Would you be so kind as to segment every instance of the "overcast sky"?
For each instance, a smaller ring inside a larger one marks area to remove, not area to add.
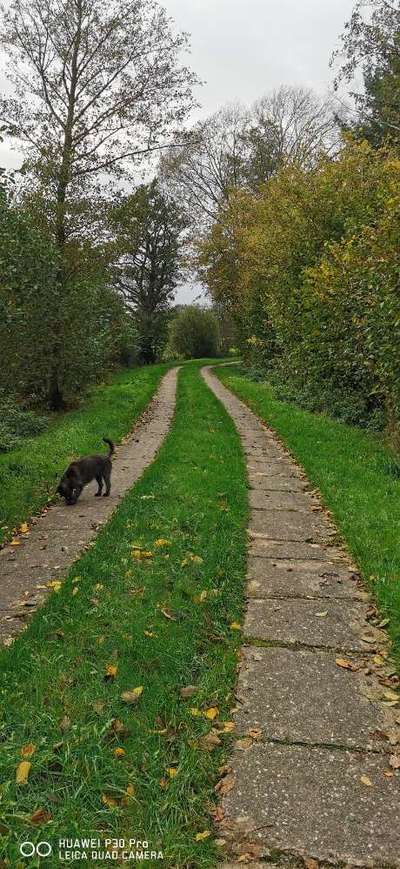
[[[177,29],[190,31],[192,51],[189,63],[205,84],[198,92],[202,115],[209,114],[228,102],[239,101],[250,104],[268,91],[282,84],[312,87],[321,94],[326,94],[332,82],[332,72],[329,67],[329,59],[354,5],[354,0],[165,0],[161,0],[176,24]],[[18,165],[18,158],[0,144],[0,165]],[[193,291],[187,287],[179,296],[179,301],[186,301],[193,297]]]

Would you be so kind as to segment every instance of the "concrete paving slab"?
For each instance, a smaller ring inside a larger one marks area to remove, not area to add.
[[[366,592],[361,589],[357,582],[358,575],[350,570],[345,566],[332,562],[314,560],[285,560],[275,561],[271,559],[249,556],[247,576],[248,580],[247,595],[251,598],[262,599],[272,597],[297,597],[353,599],[366,600]]]
[[[253,837],[264,843],[268,849],[323,861],[342,862],[347,866],[380,867],[385,866],[400,867],[400,826],[399,822],[400,780],[398,776],[387,778],[384,774],[387,767],[387,759],[380,755],[331,749],[272,744],[263,745],[258,743],[246,752],[235,752],[232,765],[237,785],[224,797],[223,804],[227,817],[231,820],[246,818],[254,830]]]
[[[275,540],[284,540],[304,542],[319,542],[329,540],[330,534],[330,528],[326,520],[310,512],[304,513],[284,509],[276,511],[251,510],[249,529],[251,533]]]
[[[300,492],[295,492],[274,491],[262,489],[263,490],[250,490],[249,495],[249,504],[253,509],[262,510],[292,510],[304,512],[306,511],[309,513],[315,502],[310,495]]]
[[[369,630],[369,625],[364,621],[366,608],[364,604],[356,602],[309,600],[298,599],[280,600],[249,600],[244,626],[244,636],[274,643],[295,644],[331,648],[346,651],[367,651],[373,644],[364,643],[360,634]]]
[[[248,468],[249,489],[258,490],[293,492],[304,492],[307,488],[307,484],[302,478],[292,477],[281,475],[263,475]]]
[[[257,648],[248,647],[243,650],[243,658],[236,695],[241,703],[235,719],[239,731],[246,731],[250,728],[261,728],[264,740],[277,740],[310,744],[337,745],[375,751],[380,749],[390,751],[389,743],[375,738],[376,729],[385,729],[385,706],[371,701],[360,692],[367,679],[363,672],[346,670],[336,665],[336,653],[280,648]],[[359,660],[353,658],[356,667],[360,665]]]
[[[249,553],[260,558],[294,560],[314,560],[334,562],[339,562],[343,564],[348,564],[345,553],[337,547],[298,541],[294,541],[270,540],[261,536],[254,536],[250,533]]]

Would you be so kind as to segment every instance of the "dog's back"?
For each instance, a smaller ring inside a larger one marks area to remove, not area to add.
[[[108,454],[94,454],[75,461],[71,463],[62,477],[57,490],[61,496],[65,498],[68,503],[75,503],[79,496],[84,486],[97,479],[99,489],[97,494],[101,493],[103,479],[106,484],[106,495],[110,494],[110,479],[112,466],[111,457],[115,450],[114,444],[111,440],[104,438],[104,442],[108,444],[109,448]]]

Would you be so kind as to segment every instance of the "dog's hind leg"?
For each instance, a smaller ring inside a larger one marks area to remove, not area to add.
[[[103,496],[107,498],[110,494],[111,486],[111,466],[109,467],[105,466],[103,470],[103,478],[106,485],[106,490]]]
[[[102,493],[103,484],[103,480],[101,472],[100,474],[96,474],[96,480],[98,485],[98,489],[96,493],[95,492],[95,497],[100,497]]]

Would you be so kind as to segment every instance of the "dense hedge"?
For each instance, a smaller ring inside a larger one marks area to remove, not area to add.
[[[395,154],[373,150],[368,144],[349,141],[335,160],[323,159],[313,170],[306,172],[295,166],[286,166],[255,195],[242,191],[233,195],[199,249],[199,268],[215,299],[224,303],[237,319],[245,361],[257,376],[272,379],[280,393],[314,409],[326,410],[349,421],[379,427],[385,422],[396,429],[400,416],[400,161]]]

